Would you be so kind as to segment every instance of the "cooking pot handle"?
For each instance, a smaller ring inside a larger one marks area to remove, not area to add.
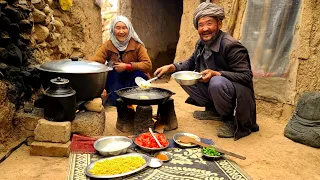
[[[70,59],[73,61],[78,61],[79,59],[79,57],[71,57]]]

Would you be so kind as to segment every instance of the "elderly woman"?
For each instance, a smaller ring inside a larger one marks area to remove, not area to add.
[[[159,68],[154,72],[155,76],[160,76],[165,73],[170,73],[183,70],[196,71],[203,74],[203,78],[195,86],[181,86],[190,97],[187,99],[186,103],[204,107],[206,111],[198,111],[194,112],[195,119],[214,119],[218,112],[223,123],[218,129],[218,137],[227,138],[233,137],[236,140],[246,136],[253,132],[258,131],[259,127],[256,122],[256,107],[253,87],[252,74],[248,52],[246,48],[239,42],[228,34],[220,30],[222,26],[222,20],[225,18],[224,9],[213,3],[203,2],[196,9],[194,15],[194,25],[198,32],[200,38],[197,43],[192,56],[188,59],[182,62],[168,65]]]
[[[107,77],[106,88],[102,96],[106,95],[106,93],[109,93],[107,103],[111,105],[115,105],[116,99],[119,97],[113,92],[122,88],[134,86],[136,85],[134,81],[135,77],[139,76],[145,79],[150,78],[149,74],[152,69],[152,64],[150,59],[144,46],[144,44],[136,33],[129,19],[123,16],[117,16],[112,20],[110,28],[110,39],[101,46],[96,53],[95,56],[88,58],[91,60],[99,62],[113,67],[114,70],[110,71]]]

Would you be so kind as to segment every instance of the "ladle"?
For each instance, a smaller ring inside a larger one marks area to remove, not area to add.
[[[154,134],[151,128],[149,128],[149,130],[151,134],[161,149],[163,147]]]
[[[191,143],[199,145],[203,147],[213,148],[217,151],[221,153],[223,153],[227,155],[228,155],[244,160],[246,159],[246,157],[236,154],[232,152],[227,151],[217,147],[207,144],[200,142],[191,137],[187,136],[181,136],[176,139],[184,143]]]
[[[147,80],[146,80],[141,77],[137,77],[135,78],[135,82],[139,87],[143,88],[147,88],[151,87],[151,82],[159,78],[157,77],[155,77],[151,79]]]

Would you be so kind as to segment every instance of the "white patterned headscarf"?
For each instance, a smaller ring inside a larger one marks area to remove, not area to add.
[[[130,21],[127,17],[123,16],[118,16],[114,18],[110,24],[110,39],[116,48],[120,51],[125,51],[131,38],[138,42],[144,46],[144,43],[142,42],[137,34],[134,29]],[[114,33],[114,31],[115,25],[119,22],[123,22],[127,27],[129,32],[127,38],[122,42],[118,41]]]
[[[198,29],[198,20],[203,17],[207,16],[211,17],[215,17],[219,20],[223,20],[225,17],[224,9],[221,7],[213,3],[207,2],[203,2],[197,7],[194,13],[193,23],[195,28]]]

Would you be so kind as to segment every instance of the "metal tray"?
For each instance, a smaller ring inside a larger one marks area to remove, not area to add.
[[[143,169],[149,165],[150,163],[150,157],[144,154],[136,153],[128,153],[130,154],[126,154],[112,157],[106,158],[101,159],[90,164],[85,168],[85,174],[90,177],[95,178],[113,178],[120,177],[132,174],[137,172]],[[104,160],[108,159],[112,159],[121,157],[125,157],[127,156],[139,156],[145,159],[146,163],[140,167],[136,169],[125,173],[112,175],[95,175],[90,173],[89,170],[98,162],[104,161]]]

